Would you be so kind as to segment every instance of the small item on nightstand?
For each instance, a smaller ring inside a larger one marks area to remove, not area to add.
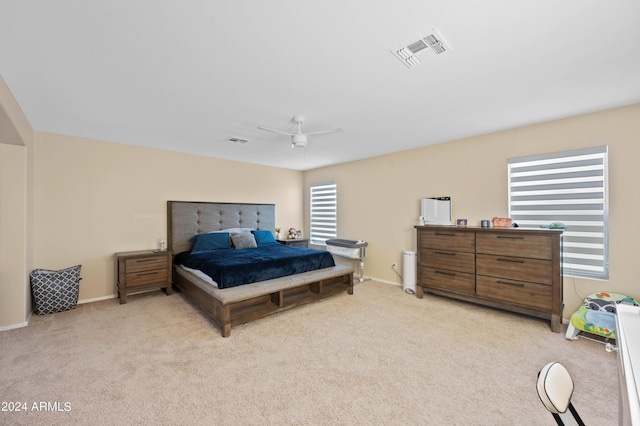
[[[490,226],[490,221],[488,220],[481,220],[481,227],[484,228],[489,228]]]
[[[158,244],[158,248],[153,251],[157,253],[160,252],[165,252],[166,250],[166,244],[165,240],[159,240]]]
[[[298,231],[294,228],[289,228],[288,233],[288,238],[290,239],[294,239],[299,238]]]

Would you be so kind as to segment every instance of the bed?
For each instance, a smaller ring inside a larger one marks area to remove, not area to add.
[[[220,328],[223,337],[229,337],[232,327],[271,315],[298,306],[343,293],[353,294],[353,268],[335,264],[330,254],[322,250],[315,250],[277,244],[258,244],[262,236],[268,236],[275,227],[275,204],[218,203],[177,201],[167,201],[168,249],[174,253],[173,281],[175,286],[215,321]],[[242,269],[241,275],[226,279],[232,274],[216,274],[218,265],[203,265],[209,261],[207,256],[196,253],[191,257],[187,254],[200,245],[202,239],[214,245],[216,254],[226,250],[231,257],[225,255],[231,269],[237,268],[235,255],[252,258],[261,248],[268,253],[259,260],[257,266]],[[226,232],[239,249],[234,252],[234,247],[218,247]],[[288,266],[283,266],[282,256],[288,259],[293,254],[302,256],[302,260],[289,261]],[[251,239],[256,243],[256,247],[252,246]]]

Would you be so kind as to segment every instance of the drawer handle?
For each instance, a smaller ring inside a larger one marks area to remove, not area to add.
[[[156,275],[160,272],[158,271],[152,271],[150,272],[142,273],[138,273],[137,276],[155,275]]]
[[[437,269],[436,273],[439,274],[451,276],[455,276],[457,274],[450,272],[438,271]]]
[[[524,260],[508,259],[498,258],[495,260],[504,262],[519,263],[525,263],[525,261]]]
[[[524,239],[524,237],[520,236],[500,236],[500,235],[496,237],[499,239]]]
[[[500,280],[495,281],[499,284],[503,284],[511,286],[520,287],[524,287],[524,284],[520,283],[516,283],[508,282]]]
[[[455,233],[448,233],[436,232],[435,235],[442,236],[455,236]]]
[[[138,263],[149,262],[153,262],[158,260],[155,258],[148,258],[146,259],[141,259],[135,261]]]
[[[438,255],[455,256],[456,254],[457,253],[444,252],[436,252],[434,253]]]

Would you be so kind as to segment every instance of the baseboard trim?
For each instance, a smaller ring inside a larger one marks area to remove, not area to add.
[[[26,321],[22,323],[5,326],[1,326],[0,328],[0,332],[25,327],[29,325],[28,321]]]
[[[402,287],[402,284],[395,282],[381,279],[372,277],[369,278],[375,281],[391,285],[396,286]],[[355,278],[354,276],[354,281],[356,281]]]
[[[78,300],[77,304],[82,304],[94,302],[99,301],[112,299],[117,298],[117,294],[113,294],[113,295],[99,297],[95,298]]]

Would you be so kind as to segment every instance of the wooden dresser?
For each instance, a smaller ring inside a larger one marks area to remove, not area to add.
[[[422,298],[425,291],[436,294],[543,318],[550,320],[552,331],[559,332],[562,319],[563,295],[561,264],[561,230],[510,228],[490,228],[435,226],[417,226],[417,252],[418,276],[416,292],[418,298]]]
[[[121,304],[126,303],[127,294],[163,288],[166,288],[167,295],[172,294],[172,251],[157,252],[152,250],[144,250],[142,251],[121,252],[115,254],[116,260],[116,275],[118,292]]]

